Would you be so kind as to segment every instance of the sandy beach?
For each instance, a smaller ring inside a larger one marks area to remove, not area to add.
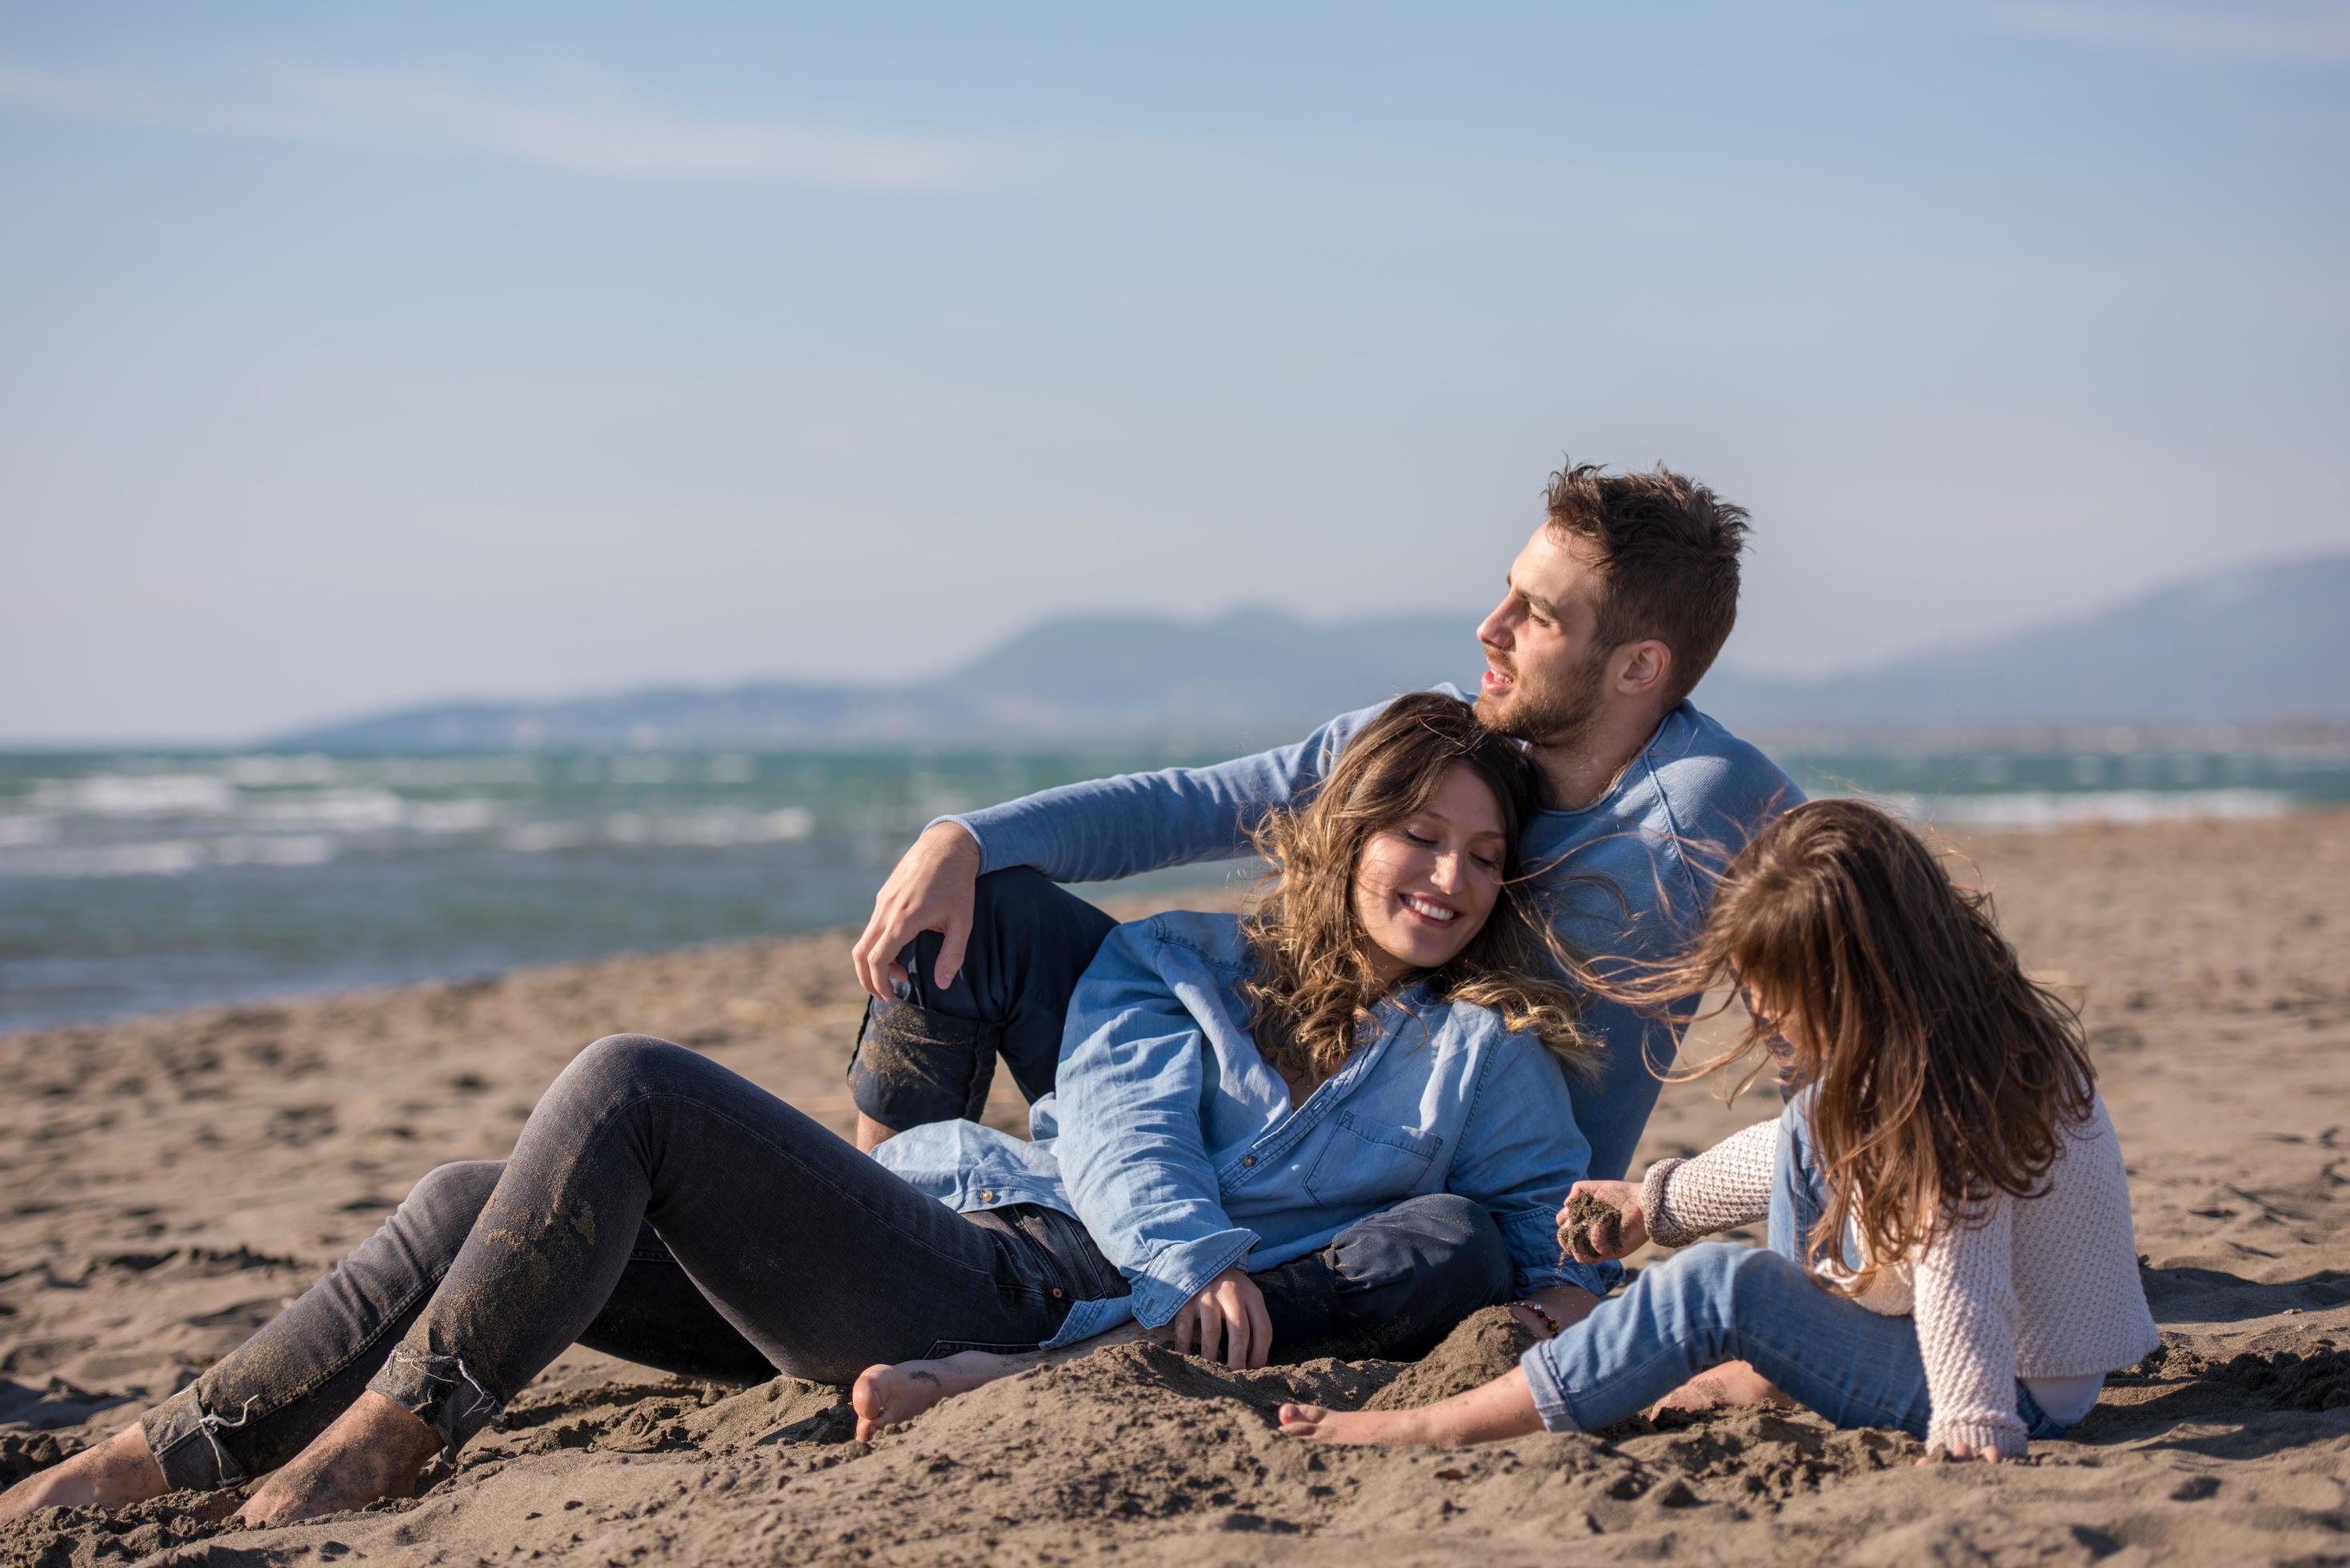
[[[681,1382],[581,1351],[566,1355],[418,1501],[255,1533],[214,1524],[205,1500],[184,1493],[117,1514],[51,1512],[0,1528],[0,1563],[650,1561],[1502,1563],[1628,1560],[1724,1563],[2350,1563],[2350,813],[2278,820],[1975,836],[1967,842],[2029,967],[2081,994],[2103,1085],[2130,1164],[2142,1272],[2167,1350],[2109,1385],[2089,1420],[2022,1465],[1913,1468],[1918,1444],[1887,1433],[1837,1433],[1804,1414],[1737,1413],[1447,1452],[1326,1449],[1278,1438],[1272,1411],[1283,1399],[1421,1401],[1503,1370],[1518,1348],[1513,1326],[1481,1317],[1419,1366],[1326,1363],[1243,1376],[1135,1346],[994,1385],[858,1448],[839,1390],[784,1379],[744,1390]],[[580,1045],[622,1029],[658,1033],[709,1054],[840,1128],[850,1121],[841,1068],[860,1011],[840,933],[518,972],[493,981],[193,1012],[0,1038],[0,1482],[108,1434],[237,1344],[379,1222],[417,1179],[444,1160],[503,1156],[537,1094]],[[1695,1149],[1776,1107],[1689,1084],[1667,1086],[1639,1159]]]

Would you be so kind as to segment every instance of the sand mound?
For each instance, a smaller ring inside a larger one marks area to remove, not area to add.
[[[1513,1368],[1535,1339],[1506,1307],[1492,1307],[1471,1315],[1422,1361],[1404,1366],[1365,1407],[1373,1409],[1408,1408],[1425,1405],[1478,1387]]]

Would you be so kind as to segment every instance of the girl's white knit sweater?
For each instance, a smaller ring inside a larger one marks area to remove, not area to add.
[[[2138,1362],[2161,1345],[2137,1276],[2126,1176],[2113,1127],[2100,1096],[2087,1121],[2069,1132],[2042,1194],[2020,1200],[2001,1193],[1941,1231],[1924,1253],[1880,1270],[1860,1303],[1884,1314],[1915,1316],[1931,1407],[1928,1442],[2022,1455],[2026,1431],[2017,1413],[2016,1380],[2100,1375]],[[1774,1179],[1779,1122],[1752,1126],[1694,1158],[1660,1160],[1645,1173],[1642,1204],[1649,1237],[1668,1247],[1766,1218]]]

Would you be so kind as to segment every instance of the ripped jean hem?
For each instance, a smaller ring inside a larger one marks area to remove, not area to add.
[[[442,1438],[445,1454],[452,1457],[483,1427],[503,1425],[504,1406],[473,1376],[459,1356],[425,1355],[398,1345],[384,1366],[367,1387],[421,1418]]]
[[[139,1423],[150,1449],[171,1490],[211,1491],[238,1486],[252,1479],[220,1439],[218,1433],[241,1428],[252,1419],[258,1397],[246,1398],[234,1418],[204,1409],[195,1384],[155,1407]]]

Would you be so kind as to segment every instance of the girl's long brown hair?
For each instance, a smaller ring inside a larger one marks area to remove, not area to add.
[[[2013,950],[1997,930],[1987,894],[1957,887],[1919,836],[1879,809],[1852,799],[1828,799],[1796,806],[1762,830],[1725,868],[1703,931],[1685,956],[1609,993],[1653,1009],[1728,981],[1740,987],[1754,1017],[1740,1040],[1680,1077],[1710,1073],[1783,1036],[1783,1064],[1794,1082],[1814,1087],[1810,1127],[1831,1199],[1808,1241],[1811,1261],[1838,1260],[1848,1223],[1863,1239],[1864,1266],[1838,1287],[1858,1295],[1886,1263],[1912,1257],[1993,1191],[2024,1198],[2041,1190],[2064,1130],[2089,1116],[2095,1083],[2075,1009],[2023,973]]]
[[[1466,702],[1433,692],[1399,697],[1350,741],[1319,790],[1302,807],[1269,815],[1253,840],[1272,868],[1242,928],[1254,967],[1242,985],[1260,1051],[1275,1064],[1324,1079],[1342,1066],[1374,1020],[1374,1007],[1389,991],[1375,976],[1351,893],[1363,846],[1378,832],[1398,826],[1433,800],[1451,767],[1467,765],[1493,792],[1508,844],[1500,894],[1484,925],[1446,965],[1413,975],[1438,998],[1494,1008],[1510,1029],[1530,1031],[1573,1069],[1588,1072],[1593,1048],[1575,1021],[1580,1002],[1566,980],[1581,974],[1580,961],[1556,939],[1542,899],[1521,870],[1519,843],[1525,822],[1540,806],[1541,776],[1515,743],[1484,728]]]

